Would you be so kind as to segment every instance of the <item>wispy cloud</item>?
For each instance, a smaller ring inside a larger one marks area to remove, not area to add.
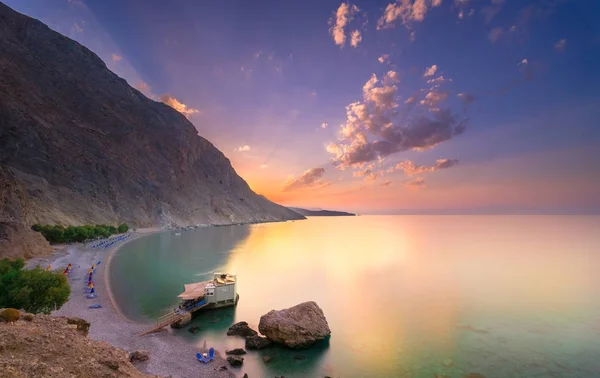
[[[335,13],[334,17],[330,18],[330,25],[332,25],[330,29],[330,33],[333,38],[335,44],[341,47],[345,46],[346,38],[346,33],[345,29],[347,25],[351,22],[355,14],[359,13],[359,8],[355,5],[354,5],[345,2],[340,5]],[[358,36],[359,40],[356,42],[356,46],[360,40],[360,32],[358,32]],[[351,43],[354,41],[354,31]]]
[[[415,189],[425,188],[426,186],[425,182],[423,178],[416,178],[416,179],[405,183],[404,186]]]
[[[402,170],[405,174],[409,176],[426,173],[434,172],[438,170],[452,167],[458,164],[458,159],[438,159],[435,164],[431,166],[419,165],[415,164],[414,161],[409,160],[398,163],[391,171],[398,170]]]
[[[378,61],[381,63],[385,63],[389,58],[389,54],[384,54],[378,58]]]
[[[412,22],[420,22],[424,20],[429,9],[440,6],[442,2],[441,0],[396,0],[396,1],[387,5],[383,14],[378,21],[377,28],[378,30],[388,28],[395,26],[395,22],[400,19],[405,27],[410,28]]]
[[[84,29],[80,26],[78,22],[75,22],[73,25],[72,31],[73,30],[75,32],[80,33],[84,31]]]
[[[326,122],[322,122],[320,126],[323,130],[324,129],[328,127],[328,123]]]
[[[556,52],[560,52],[559,53],[564,51],[566,47],[566,39],[564,38],[562,39],[561,39],[555,44],[554,48]]]
[[[162,102],[176,110],[188,118],[194,114],[199,113],[198,109],[191,108],[177,99],[168,94],[165,94],[159,97],[159,101]]]
[[[361,41],[362,39],[361,32],[358,30],[354,30],[351,34],[351,43],[350,41],[351,46],[356,48]]]
[[[112,56],[112,60],[116,62],[122,60],[122,56],[118,55],[113,53]]]
[[[329,185],[330,183],[323,180],[322,179],[326,169],[318,167],[320,168],[312,168],[305,171],[300,177],[290,176],[287,181],[283,186],[282,191],[286,192],[310,187],[314,188],[317,187],[324,187]]]
[[[493,43],[497,42],[499,40],[503,33],[503,28],[501,27],[495,27],[497,28],[493,28],[488,35],[488,39]]]
[[[248,145],[243,145],[235,148],[234,149],[235,152],[247,152],[251,150],[251,147]]]
[[[434,64],[426,69],[423,75],[425,78],[433,76],[436,72],[438,68],[438,66]]]

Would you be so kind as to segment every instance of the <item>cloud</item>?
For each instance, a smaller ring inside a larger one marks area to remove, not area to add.
[[[328,127],[328,123],[326,122],[322,122],[320,126],[323,130],[324,129]]]
[[[457,97],[462,100],[464,106],[468,105],[475,101],[475,96],[471,94],[465,92],[457,94]]]
[[[168,94],[165,94],[159,97],[159,101],[162,102],[176,110],[188,118],[194,114],[199,113],[198,109],[191,108],[186,105]]]
[[[362,39],[361,32],[358,30],[354,30],[351,34],[351,41],[350,43],[352,47],[356,48],[361,41]]]
[[[364,177],[364,181],[367,182],[371,182],[375,180],[379,177],[381,173],[373,170],[373,167],[354,172],[353,173],[353,177]]]
[[[405,174],[409,176],[426,173],[434,172],[438,170],[452,167],[458,164],[459,160],[457,159],[437,159],[435,165],[431,166],[417,165],[412,161],[409,160],[398,163],[392,170],[402,170]]]
[[[396,71],[390,70],[385,75],[383,79],[384,84],[388,85],[390,84],[397,83],[400,81],[400,77],[398,73]]]
[[[432,78],[428,80],[427,81],[428,84],[440,85],[446,82],[451,81],[453,80],[451,79],[447,79],[442,75],[440,75],[440,76],[436,78]]]
[[[566,44],[566,39],[564,38],[560,40],[555,44],[554,48],[556,52],[562,52],[565,50]]]
[[[488,39],[493,43],[494,43],[502,36],[503,32],[503,28],[501,27],[495,27],[497,28],[493,28],[488,35]]]
[[[261,166],[260,164],[260,169],[264,169],[268,168],[268,165],[264,164],[262,164]]]
[[[139,82],[139,83],[135,85],[135,88],[141,92],[148,96],[151,92],[150,91],[150,87],[146,82],[142,81]]]
[[[388,180],[380,184],[382,186],[388,186],[392,185],[392,181],[391,181]]]
[[[425,182],[422,178],[415,178],[417,179],[408,182],[403,185],[410,188],[412,188],[417,189],[426,187]]]
[[[397,77],[395,71],[389,71],[380,81],[375,74],[363,85],[363,101],[355,101],[346,106],[346,122],[340,126],[338,142],[326,144],[326,151],[332,155],[333,166],[341,170],[349,168],[363,170],[371,167],[372,162],[381,161],[389,155],[408,150],[422,151],[432,148],[439,144],[463,133],[467,126],[469,119],[461,119],[449,109],[441,109],[437,107],[449,97],[449,92],[432,89],[421,90],[419,93],[427,92],[422,101],[418,101],[418,94],[409,98],[402,103],[398,95],[398,89],[395,84]]]
[[[435,75],[436,72],[438,68],[438,66],[434,64],[426,69],[424,74],[423,77],[428,78],[426,77],[430,77],[434,75]]]
[[[251,147],[248,145],[244,145],[234,148],[235,153],[236,152],[247,152],[251,150]]]
[[[481,11],[484,17],[484,21],[486,25],[489,24],[502,9],[504,4],[504,0],[491,0],[489,6],[484,7]]]
[[[80,33],[84,31],[82,27],[76,22],[75,22],[73,26],[72,30],[78,33]]]
[[[517,64],[520,65],[524,65],[528,64],[528,60],[529,59],[525,58],[519,63]]]
[[[341,47],[345,46],[346,39],[345,28],[348,24],[353,19],[355,14],[359,12],[359,8],[355,5],[344,2],[338,8],[335,14],[335,21],[333,16],[330,20],[330,24],[333,24],[330,29],[330,33],[333,38],[335,44]],[[359,39],[356,43],[360,42],[360,32],[358,34]],[[352,37],[352,43],[354,40],[354,31]]]
[[[389,54],[384,54],[378,58],[378,60],[380,63],[384,63],[384,62],[388,61],[389,57]]]
[[[330,183],[323,181],[322,178],[325,172],[325,168],[312,168],[305,171],[300,177],[290,176],[288,180],[284,185],[282,189],[285,192],[304,188],[313,187],[324,187],[329,185]]]
[[[123,60],[122,59],[122,56],[116,54],[112,54],[112,60],[116,62],[119,61]]]
[[[395,2],[388,4],[384,11],[384,13],[378,21],[377,30],[394,27],[396,20],[401,19],[402,23],[406,28],[410,29],[411,23],[423,21],[429,9],[435,7],[439,7],[443,1],[440,0],[396,0]]]
[[[448,92],[433,90],[435,91],[432,91],[428,92],[424,99],[420,101],[421,105],[424,105],[429,107],[430,108],[437,109],[437,105],[441,102],[445,101],[449,96]]]

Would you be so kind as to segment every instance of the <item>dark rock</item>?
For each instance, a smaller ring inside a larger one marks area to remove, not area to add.
[[[67,323],[70,324],[76,324],[77,326],[77,331],[78,331],[87,336],[89,331],[90,326],[91,324],[85,320],[80,318],[74,317],[67,319]]]
[[[262,357],[263,362],[265,363],[269,363],[272,359],[272,357],[268,355],[266,355]]]
[[[244,360],[244,358],[243,357],[235,356],[229,356],[228,355],[227,360],[233,368],[234,367],[238,367],[242,365]]]
[[[109,360],[103,360],[98,362],[108,367],[113,370],[118,370],[119,368],[119,364],[117,361]]]
[[[253,192],[246,182],[236,173],[228,159],[210,142],[197,134],[208,126],[198,119],[197,128],[183,115],[164,103],[150,99],[107,68],[102,59],[81,44],[54,31],[39,21],[16,12],[0,2],[0,65],[0,222],[11,222],[28,231],[27,240],[19,238],[0,239],[0,253],[26,252],[21,242],[35,242],[34,234],[47,255],[52,250],[40,234],[29,230],[34,221],[41,224],[116,224],[125,220],[128,224],[155,225],[223,224],[304,219],[304,217]]]
[[[296,360],[305,360],[306,358],[306,356],[302,355],[295,355],[294,358]]]
[[[240,336],[244,337],[253,336],[257,336],[258,332],[250,328],[247,322],[243,321],[237,323],[233,325],[228,329],[227,334],[229,336]]]
[[[228,355],[243,355],[247,353],[244,349],[240,348],[237,348],[232,350],[226,351],[227,356]]]
[[[242,378],[248,378],[248,374],[246,373],[245,373]]]
[[[225,371],[229,369],[225,366],[222,366],[217,370],[221,371]]]
[[[274,342],[279,343],[291,348],[300,349],[311,347],[317,341],[329,336],[331,332],[323,312],[315,302],[309,301],[287,309],[279,310],[273,310],[266,314],[261,316],[259,324],[259,331],[269,339]]]
[[[193,327],[192,326],[189,330],[188,328],[188,332],[195,334],[196,333],[199,331],[200,331],[201,327],[197,326]]]
[[[135,351],[131,353],[130,354],[130,362],[140,362],[147,361],[149,358],[149,351],[140,350],[139,351]]]
[[[264,337],[258,336],[250,336],[245,339],[247,340],[246,341],[245,346],[247,350],[258,350],[266,348],[271,346],[271,344],[272,344],[270,340]]]

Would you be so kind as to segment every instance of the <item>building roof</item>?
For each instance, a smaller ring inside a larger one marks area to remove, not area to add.
[[[183,300],[195,299],[204,295],[205,288],[208,282],[197,282],[199,283],[184,284],[185,291],[177,296],[180,298],[185,299]]]

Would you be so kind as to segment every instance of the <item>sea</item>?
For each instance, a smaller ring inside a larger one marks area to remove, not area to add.
[[[256,330],[261,316],[273,309],[284,309],[306,301],[314,301],[322,308],[332,331],[331,336],[308,350],[297,351],[280,348],[249,351],[239,372],[254,377],[386,377],[461,378],[472,372],[488,378],[548,377],[583,378],[600,377],[600,216],[430,215],[317,217],[288,222],[201,228],[184,232],[167,231],[146,236],[125,244],[114,256],[109,273],[114,299],[125,316],[138,322],[152,322],[175,307],[184,284],[210,279],[214,271],[237,274],[240,299],[236,307],[202,313],[185,329],[171,330],[174,341],[201,346],[205,343],[220,351],[244,346],[244,339],[225,335],[228,328],[237,321],[246,321]],[[261,360],[265,354],[273,358],[268,364]],[[192,353],[189,364],[198,363]]]

